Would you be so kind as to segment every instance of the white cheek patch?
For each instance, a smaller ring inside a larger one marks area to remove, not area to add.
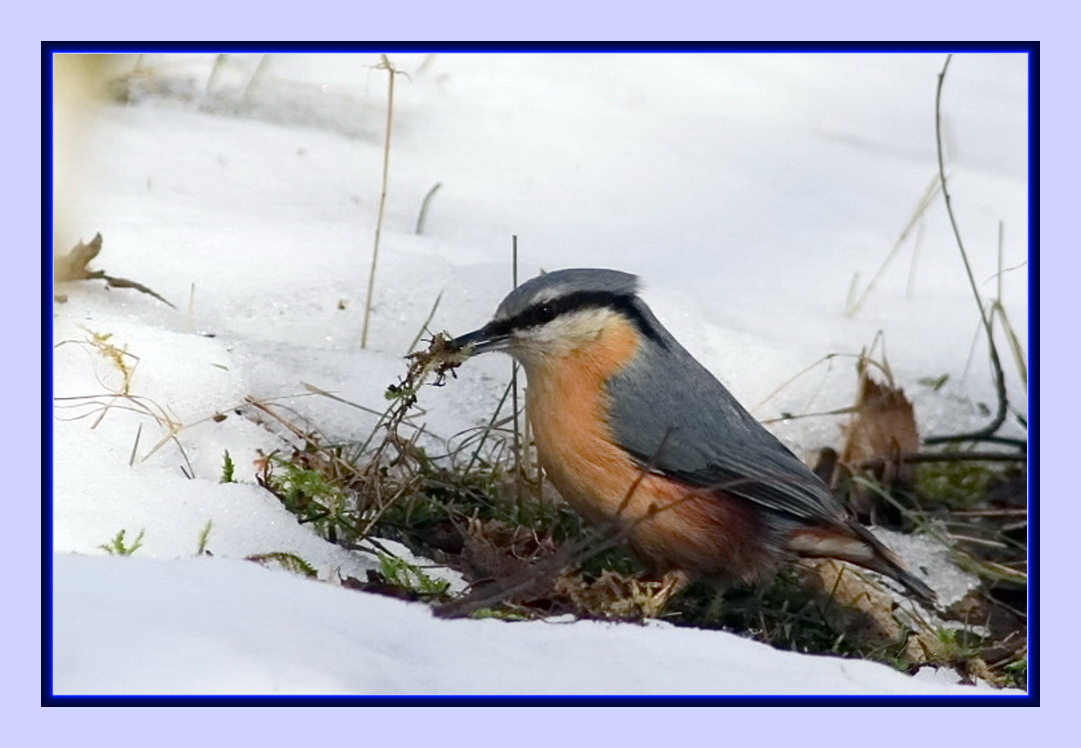
[[[515,346],[531,353],[549,356],[561,356],[596,340],[608,324],[615,313],[605,307],[581,310],[568,314],[564,314],[545,324],[523,330],[515,335]]]

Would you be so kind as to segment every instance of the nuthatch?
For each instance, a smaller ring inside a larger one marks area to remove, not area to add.
[[[692,577],[755,584],[770,578],[782,563],[797,556],[839,558],[891,577],[923,600],[933,604],[935,593],[849,513],[825,484],[737,402],[724,386],[673,338],[638,296],[637,276],[607,269],[567,269],[547,273],[522,284],[502,301],[488,325],[454,340],[454,347],[467,353],[505,350],[523,366],[527,379],[526,405],[541,465],[566,501],[588,522],[602,528],[618,528],[630,549],[654,572],[674,576],[680,586]]]

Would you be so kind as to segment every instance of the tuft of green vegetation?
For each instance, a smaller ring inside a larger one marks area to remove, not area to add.
[[[1027,690],[1028,662],[1027,656],[1009,662],[1001,667],[1006,676],[1006,679],[1003,685],[1006,687],[1012,687]]]
[[[949,373],[944,373],[936,377],[924,377],[917,380],[919,384],[928,387],[937,392],[946,384],[949,379]]]
[[[931,462],[917,466],[913,489],[920,495],[934,498],[938,502],[953,510],[966,510],[986,500],[988,490],[999,471],[994,470],[989,464],[971,461],[953,461],[946,460],[939,462]]]
[[[479,620],[486,619],[497,619],[507,621],[527,621],[531,619],[531,616],[507,610],[503,608],[481,608],[472,612],[468,617]]]
[[[381,552],[377,554],[379,563],[379,572],[386,583],[415,593],[420,597],[439,597],[445,595],[450,587],[448,581],[432,577],[419,567],[393,555]]]
[[[340,535],[349,540],[357,539],[353,524],[355,517],[353,495],[349,488],[327,473],[328,465],[324,455],[315,451],[295,451],[289,459],[275,453],[268,456],[263,460],[263,470],[257,481],[277,496],[288,510],[295,515],[302,524],[311,524],[317,532],[331,542],[337,542]]]
[[[209,555],[208,548],[208,543],[210,534],[212,527],[212,521],[209,519],[199,533],[197,547],[196,555],[200,556],[205,555]]]
[[[145,528],[140,530],[132,544],[128,545],[125,539],[126,535],[126,530],[122,529],[107,543],[97,546],[110,555],[128,556],[132,555],[141,547],[145,532]]]
[[[286,552],[269,552],[249,555],[244,559],[266,566],[275,565],[287,571],[311,578],[317,577],[317,571],[313,566],[297,554]]]
[[[228,450],[224,450],[222,473],[219,483],[231,483],[235,482],[235,465],[230,455]]]

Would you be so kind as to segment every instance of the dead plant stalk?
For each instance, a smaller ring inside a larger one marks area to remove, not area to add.
[[[378,260],[382,226],[384,219],[389,170],[389,160],[392,132],[395,78],[399,72],[386,55],[382,53],[380,64],[375,68],[387,70],[388,74],[387,104],[381,180],[381,187],[369,277],[368,281],[361,341],[362,348],[366,348],[367,344],[373,298],[375,276]]]

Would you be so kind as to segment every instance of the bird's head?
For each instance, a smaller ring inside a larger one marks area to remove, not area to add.
[[[663,342],[663,330],[638,296],[638,278],[634,275],[609,269],[564,269],[543,274],[520,285],[502,301],[490,322],[480,329],[455,339],[452,345],[457,349],[472,354],[503,350],[513,356],[529,370],[532,365],[587,349],[615,326],[631,325],[642,338]]]

